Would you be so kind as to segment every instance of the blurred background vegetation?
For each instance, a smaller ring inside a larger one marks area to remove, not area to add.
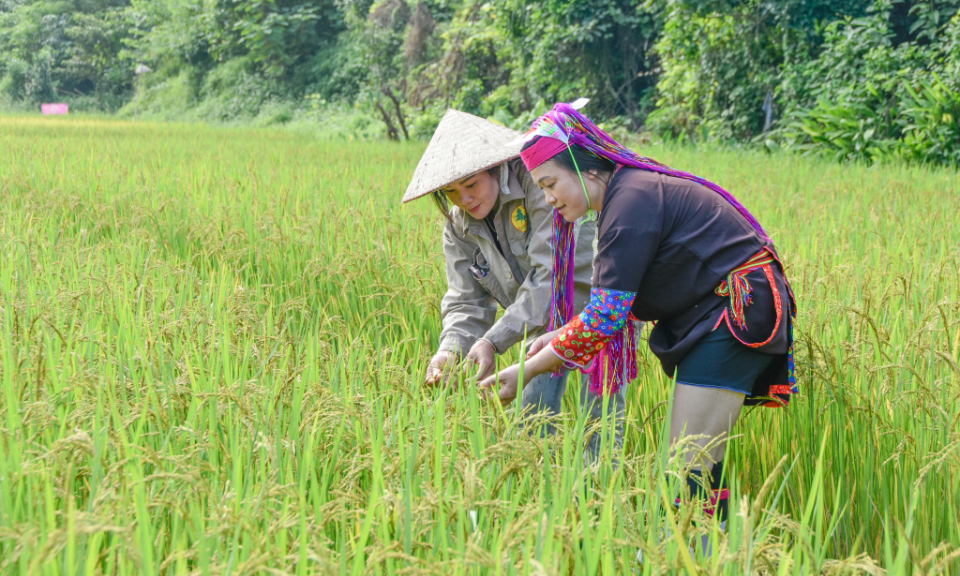
[[[645,131],[658,138],[786,149],[869,162],[896,159],[919,163],[960,165],[960,0],[488,0],[0,0],[0,110],[37,110],[40,102],[68,101],[72,110],[169,120],[278,124],[348,138],[428,139],[444,110],[452,106],[521,129],[556,100],[592,97],[589,113],[611,130]],[[139,78],[133,72],[141,64],[153,70]]]

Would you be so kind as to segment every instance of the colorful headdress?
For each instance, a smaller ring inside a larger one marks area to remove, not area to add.
[[[576,167],[576,160],[570,149],[571,145],[577,145],[595,156],[609,160],[619,167],[628,166],[693,181],[718,193],[734,207],[766,241],[770,239],[757,220],[727,191],[715,184],[692,174],[670,168],[655,160],[641,156],[618,142],[578,111],[589,99],[582,98],[572,103],[557,103],[552,110],[538,118],[523,138],[524,142],[534,142],[520,153],[528,171],[533,169],[562,152],[569,151]],[[554,214],[554,272],[550,329],[556,330],[571,320],[573,315],[573,264],[576,236],[574,225],[565,221],[559,213]],[[624,384],[636,378],[636,335],[632,320],[628,321],[627,326],[608,343],[589,369],[591,391],[600,392],[605,389],[615,392]],[[604,372],[608,376],[604,385]]]

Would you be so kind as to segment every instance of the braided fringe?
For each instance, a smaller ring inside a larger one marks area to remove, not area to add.
[[[599,157],[609,159],[615,163],[676,177],[698,183],[719,194],[738,211],[765,240],[769,240],[769,236],[753,215],[730,193],[718,185],[703,178],[684,171],[673,169],[655,160],[640,155],[624,146],[598,127],[587,117],[567,103],[557,103],[552,110],[543,115],[533,124],[534,129],[543,121],[554,125],[567,137],[569,143],[578,145]]]
[[[618,393],[625,385],[637,378],[638,374],[637,356],[638,338],[637,319],[631,314],[622,330],[614,335],[606,344],[594,360],[591,366],[585,371],[589,376],[589,390],[599,396]]]
[[[551,298],[551,309],[552,313],[549,324],[549,331],[557,330],[571,320],[574,312],[574,266],[576,241],[574,224],[567,222],[559,212],[554,211],[553,236],[552,240],[554,249],[553,274]]]
[[[572,319],[574,311],[574,274],[576,239],[575,225],[566,221],[559,212],[554,211],[553,233],[552,242],[554,259],[550,309],[549,330],[553,331],[559,329]],[[560,377],[563,372],[563,368],[559,368],[551,374],[555,377]]]

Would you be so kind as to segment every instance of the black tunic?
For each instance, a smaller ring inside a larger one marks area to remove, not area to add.
[[[630,310],[638,319],[657,322],[650,336],[650,348],[659,359],[665,372],[672,377],[677,365],[702,336],[717,327],[731,301],[714,291],[730,272],[765,248],[775,255],[772,242],[765,240],[733,206],[717,193],[695,182],[640,169],[624,168],[616,173],[608,186],[598,224],[598,247],[593,287],[637,293]],[[748,275],[752,290],[752,303],[745,308],[747,330],[731,329],[738,338],[759,351],[783,356],[765,382],[758,382],[753,396],[766,396],[770,384],[787,384],[786,361],[789,344],[789,317],[794,305],[781,266],[778,260],[772,267],[772,277],[760,271]]]

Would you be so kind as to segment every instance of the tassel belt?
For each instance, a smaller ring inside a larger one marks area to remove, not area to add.
[[[746,276],[750,273],[774,262],[775,258],[765,247],[743,264],[730,272],[725,279],[715,288],[715,293],[722,297],[730,299],[730,310],[734,324],[742,330],[747,330],[744,309],[752,303],[752,288]]]

